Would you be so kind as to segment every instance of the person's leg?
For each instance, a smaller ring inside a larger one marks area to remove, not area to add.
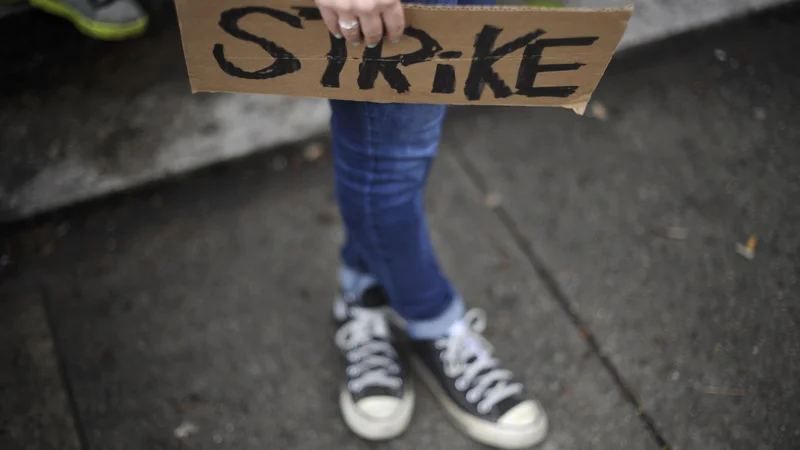
[[[438,147],[445,110],[443,106],[390,104],[332,101],[332,123],[337,197],[347,233],[347,241],[341,252],[342,265],[340,280],[345,300],[340,305],[376,306],[386,302],[386,296],[375,293],[385,291],[393,309],[406,321],[414,367],[454,420],[468,435],[484,443],[503,448],[524,448],[541,441],[547,430],[547,420],[537,401],[527,399],[522,385],[492,357],[492,349],[480,335],[484,323],[483,312],[474,310],[465,314],[462,300],[442,273],[432,248],[424,215],[423,190]],[[349,410],[359,410],[357,392],[342,390],[342,409],[347,420]],[[349,328],[362,330],[358,336],[372,336],[363,324],[352,323]],[[350,351],[347,355],[349,375],[354,360]],[[392,411],[397,411],[398,399],[387,403]],[[351,420],[347,423],[358,433],[358,424]],[[455,4],[454,0],[424,2]],[[336,308],[344,318],[345,306]],[[470,4],[488,3],[471,0]]]
[[[546,434],[547,420],[538,402],[528,399],[522,385],[492,357],[491,348],[480,335],[485,321],[482,311],[474,310],[465,314],[462,301],[441,271],[431,245],[423,211],[423,191],[441,136],[441,123],[445,112],[443,106],[360,103],[334,100],[332,124],[337,196],[348,237],[341,256],[344,263],[340,278],[342,289],[351,302],[379,306],[386,301],[375,294],[375,289],[384,288],[392,307],[406,321],[414,367],[454,420],[468,435],[483,443],[503,448],[524,448],[540,441]],[[342,411],[354,408],[351,402],[343,402]],[[399,400],[392,400],[390,410],[398,410]],[[353,393],[343,391],[342,398],[351,398]],[[358,424],[349,423],[358,433]]]
[[[388,439],[404,431],[409,422],[414,402],[414,391],[399,356],[383,310],[390,298],[392,307],[408,322],[410,334],[422,338],[433,338],[443,335],[451,324],[463,315],[463,305],[442,273],[433,253],[424,218],[422,191],[438,146],[445,109],[441,106],[332,101],[332,126],[336,179],[336,194],[348,237],[341,251],[342,266],[339,275],[341,294],[336,300],[334,312],[340,327],[336,340],[346,360],[347,381],[340,393],[340,408],[346,423],[356,434],[369,439]],[[435,3],[455,3],[455,0],[441,0]]]
[[[453,322],[464,314],[461,300],[442,273],[431,245],[423,208],[423,189],[437,150],[445,108],[437,105],[387,104],[335,101],[332,105],[333,152],[336,166],[336,191],[348,238],[342,252],[343,267],[340,276],[343,287],[357,296],[362,290],[377,282],[387,291],[393,309],[406,321],[409,334],[413,337],[430,338],[441,336]]]
[[[409,422],[414,402],[413,386],[408,381],[383,310],[390,298],[392,306],[412,325],[412,330],[430,337],[442,335],[450,324],[462,315],[462,307],[449,283],[443,276],[434,257],[423,216],[422,193],[439,140],[444,106],[384,104],[332,100],[332,150],[335,162],[336,194],[348,238],[341,252],[342,267],[339,276],[341,295],[337,298],[334,311],[340,326],[336,341],[346,359],[347,382],[340,391],[340,408],[346,423],[356,434],[369,439],[388,439],[404,431]]]

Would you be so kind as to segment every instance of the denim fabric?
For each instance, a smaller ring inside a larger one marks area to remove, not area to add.
[[[336,193],[346,231],[346,241],[341,252],[343,264],[340,274],[341,287],[357,296],[376,281],[386,289],[393,308],[407,321],[409,334],[418,338],[432,338],[441,336],[451,324],[463,315],[463,304],[457,293],[442,272],[431,244],[423,208],[423,190],[438,148],[445,108],[441,105],[394,104],[342,101],[331,101],[332,113],[333,154],[335,159]],[[413,3],[455,5],[457,0],[418,0]],[[460,4],[492,4],[484,0],[461,0]]]

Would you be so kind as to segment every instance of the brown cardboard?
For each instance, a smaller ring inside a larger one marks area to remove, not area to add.
[[[177,0],[184,50],[193,91],[257,93],[384,102],[496,105],[549,106],[568,107],[582,114],[623,36],[633,8],[594,10],[511,7],[454,7],[406,6],[406,35],[398,44],[384,43],[374,49],[352,46],[330,35],[312,2],[283,0]],[[283,48],[273,56],[264,47]],[[504,55],[497,53],[510,46],[514,50]]]

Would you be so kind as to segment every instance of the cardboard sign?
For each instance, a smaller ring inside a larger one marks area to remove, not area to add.
[[[580,10],[515,7],[441,7],[405,5],[407,29],[400,43],[384,42],[374,48],[350,45],[330,34],[313,2],[284,0],[177,0],[185,56],[193,91],[258,93],[382,102],[495,105],[555,106],[571,108],[582,113],[620,42],[633,9]]]

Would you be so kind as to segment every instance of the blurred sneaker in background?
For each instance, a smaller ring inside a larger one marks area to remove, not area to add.
[[[146,13],[136,0],[30,0],[30,5],[36,8],[69,20],[84,34],[90,37],[101,40],[121,40],[136,37],[144,33],[147,28],[149,19]]]

